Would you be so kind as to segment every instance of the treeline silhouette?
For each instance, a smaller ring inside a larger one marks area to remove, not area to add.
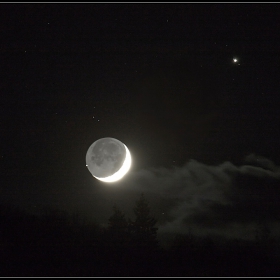
[[[52,277],[56,276],[75,277],[81,276],[120,277],[152,276],[157,277],[164,276],[168,277],[209,276],[274,276],[280,276],[280,241],[269,237],[269,229],[263,225],[259,227],[255,240],[247,241],[239,239],[231,240],[217,240],[210,237],[199,237],[192,234],[176,235],[169,247],[163,248],[159,242],[157,234],[156,219],[151,215],[149,204],[143,193],[135,203],[134,212],[135,219],[126,219],[125,215],[117,205],[112,206],[112,215],[109,219],[107,228],[97,224],[88,222],[77,215],[72,215],[56,210],[50,210],[40,215],[32,215],[10,206],[0,206],[0,277]]]

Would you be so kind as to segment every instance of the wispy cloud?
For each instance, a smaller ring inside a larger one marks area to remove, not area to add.
[[[126,188],[133,188],[135,191],[144,192],[149,200],[153,211],[159,219],[159,232],[181,233],[189,231],[190,228],[201,234],[210,232],[228,235],[253,235],[256,225],[260,222],[277,223],[280,216],[280,209],[279,205],[280,197],[280,169],[271,160],[252,154],[245,158],[246,165],[236,166],[230,162],[225,162],[216,166],[211,166],[192,160],[191,160],[181,167],[175,167],[170,169],[162,168],[157,168],[135,172],[126,183]]]

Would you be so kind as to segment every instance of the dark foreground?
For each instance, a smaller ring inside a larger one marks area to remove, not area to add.
[[[182,276],[186,277],[193,276],[280,276],[280,247],[278,241],[267,238],[251,241],[234,240],[218,242],[208,238],[197,238],[190,235],[177,237],[168,249],[164,249],[158,244],[147,244],[141,243],[125,234],[119,235],[106,229],[102,229],[94,224],[80,223],[54,215],[35,217],[30,215],[14,214],[3,211],[1,212],[0,266],[0,276],[30,276],[94,276],[164,276],[169,277]]]

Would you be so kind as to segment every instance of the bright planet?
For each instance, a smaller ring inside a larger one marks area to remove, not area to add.
[[[120,180],[127,173],[130,168],[131,164],[131,156],[129,151],[127,147],[120,141],[114,138],[106,137],[107,138],[102,138],[94,142],[89,148],[86,154],[86,165],[91,174],[97,179],[106,182],[114,182]]]

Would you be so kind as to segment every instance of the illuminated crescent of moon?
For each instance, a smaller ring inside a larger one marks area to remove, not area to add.
[[[123,144],[126,150],[126,157],[124,161],[122,166],[117,172],[110,176],[101,178],[93,175],[95,178],[101,181],[108,182],[114,182],[119,180],[127,173],[131,166],[131,156],[129,151],[127,147]]]

